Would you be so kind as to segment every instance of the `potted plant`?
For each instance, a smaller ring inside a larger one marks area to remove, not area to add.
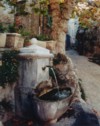
[[[53,39],[49,36],[42,34],[35,37],[40,41],[38,41],[38,45],[42,46],[41,45],[43,46],[43,43],[45,43],[45,46],[44,47],[48,49],[52,52],[54,52],[55,48],[56,41],[52,40]]]
[[[0,23],[0,47],[5,47],[6,43],[6,34],[4,33],[5,31],[5,29],[2,23]]]
[[[25,47],[31,45],[31,42],[29,41],[30,39],[30,32],[25,30],[24,28],[23,28],[19,30],[19,32],[24,38],[24,45]]]
[[[23,47],[24,42],[24,38],[20,35],[22,34],[14,33],[7,33],[6,43],[6,47],[9,48],[19,48]]]
[[[3,52],[2,53],[2,64],[0,66],[0,101],[1,105],[5,108],[4,109],[8,110],[7,112],[9,112],[9,108],[10,106],[14,111],[14,107],[13,106],[15,101],[14,100],[14,89],[16,85],[16,83],[18,79],[19,75],[18,74],[19,63],[17,55],[19,54],[19,51],[15,50],[7,50]],[[7,102],[8,104],[10,100],[11,104],[8,105]],[[11,110],[10,111],[11,113]]]
[[[24,47],[26,47],[32,45],[32,44],[27,37],[24,42]]]
[[[0,33],[0,48],[4,48],[6,44],[6,33]]]

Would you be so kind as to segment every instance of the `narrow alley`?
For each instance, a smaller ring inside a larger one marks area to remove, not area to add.
[[[77,72],[78,78],[82,79],[82,86],[86,95],[86,99],[87,103],[93,107],[94,109],[100,113],[100,93],[99,95],[100,91],[100,66],[94,63],[90,62],[89,62],[87,57],[78,55],[78,53],[77,52],[73,50],[69,50],[68,52],[67,50],[67,55],[71,58],[74,65],[74,69],[75,68]]]

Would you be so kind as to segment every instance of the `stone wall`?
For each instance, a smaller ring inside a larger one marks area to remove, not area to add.
[[[39,15],[34,13],[32,13],[31,16],[31,29],[32,35],[38,35],[39,33]]]
[[[26,31],[30,31],[30,15],[24,16],[17,15],[19,16],[15,16],[15,22],[16,28],[18,31],[22,28],[24,28],[28,30]]]
[[[26,30],[24,31],[31,32],[29,33],[33,36],[34,35],[44,34],[49,35],[51,34],[51,28],[50,28],[47,26],[48,20],[46,16],[40,16],[39,18],[39,15],[34,13],[30,14],[29,14],[25,16],[21,15],[15,16],[15,21],[16,27],[19,31],[20,28],[24,28]],[[39,28],[40,26],[40,30]]]

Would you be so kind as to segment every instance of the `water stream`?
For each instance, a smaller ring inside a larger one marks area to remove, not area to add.
[[[49,68],[52,70],[55,80],[56,84],[57,91],[58,89],[58,94],[60,94],[59,89],[59,87],[57,79],[55,72],[53,68]]]
[[[53,72],[56,84],[56,90],[55,88],[51,91],[45,94],[40,97],[41,100],[54,101],[63,99],[69,97],[71,94],[72,93],[70,88],[60,89],[58,83],[56,75],[54,69],[50,67],[50,68],[52,71]]]

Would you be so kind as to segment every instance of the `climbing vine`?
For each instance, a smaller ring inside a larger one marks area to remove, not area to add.
[[[2,65],[0,67],[0,86],[4,86],[3,87],[7,84],[11,84],[16,81],[17,81],[18,77],[18,69],[19,63],[17,59],[17,54],[18,56],[19,51],[13,50],[11,51],[7,51],[3,52],[2,57]]]
[[[98,0],[90,1],[90,2],[85,0],[81,1],[83,0],[78,0],[78,2],[74,8],[72,13],[72,17],[74,17],[78,16],[79,18],[80,27],[81,26],[86,28],[90,28],[94,26],[100,26],[100,0]]]

